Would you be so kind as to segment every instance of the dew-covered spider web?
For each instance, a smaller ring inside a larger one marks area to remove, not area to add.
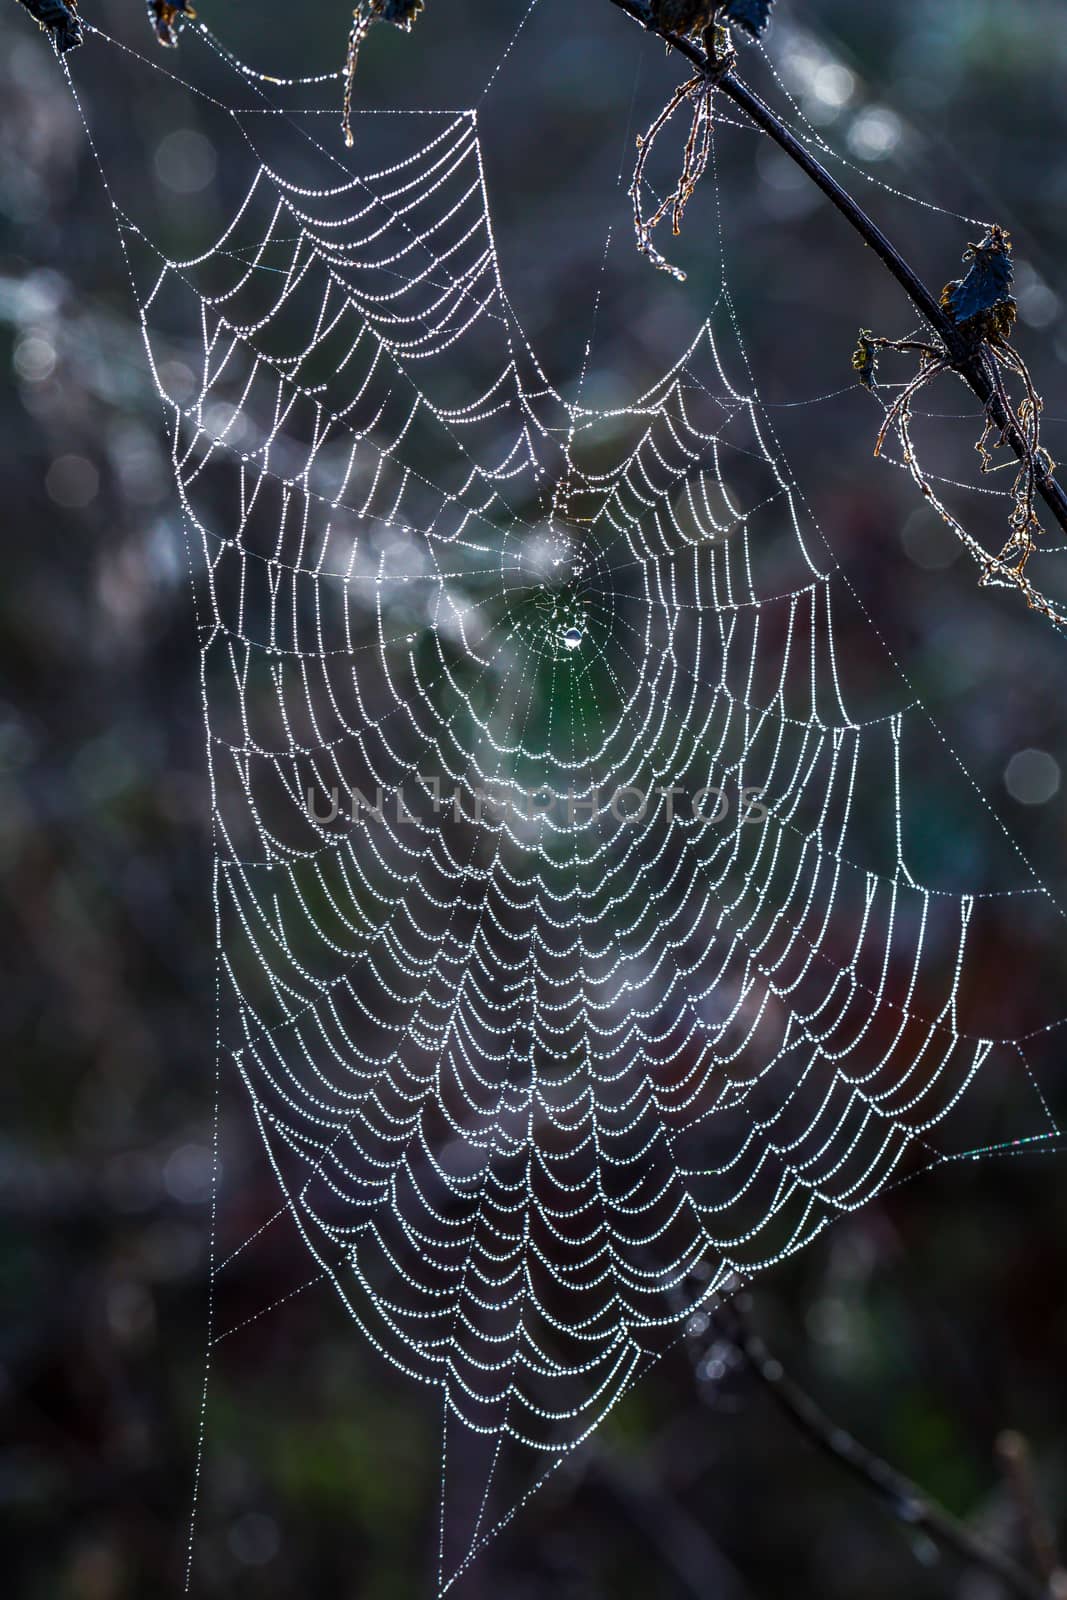
[[[176,257],[143,219],[137,196],[109,189],[168,425],[193,570],[215,832],[221,1072],[239,1077],[287,1216],[370,1346],[437,1392],[444,1423],[439,1590],[444,1591],[544,1474],[567,1456],[715,1293],[800,1249],[829,1224],[917,1170],[1013,1140],[1059,1138],[1026,1047],[967,1025],[968,952],[988,899],[943,880],[915,833],[908,785],[938,783],[948,806],[982,804],[918,699],[883,656],[894,694],[878,696],[837,644],[843,628],[869,627],[818,530],[750,372],[723,259],[689,347],[624,405],[598,411],[543,370],[510,304],[497,262],[477,113],[353,112],[354,148],[338,137],[335,74],[322,85],[261,79],[191,24],[162,78],[177,93],[176,65],[223,155],[224,182],[200,250]],[[215,1247],[213,1346],[234,1331],[221,1310],[228,1264],[277,1221],[267,1217]],[[1048,892],[993,825],[1023,915]],[[112,44],[93,31],[71,71],[77,86]],[[999,1083],[1011,1084],[1012,1126],[998,1122]],[[197,352],[178,384],[176,348]]]

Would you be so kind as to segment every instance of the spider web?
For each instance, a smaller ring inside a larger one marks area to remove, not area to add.
[[[713,1295],[795,1251],[905,1175],[996,1141],[1059,1135],[1019,1044],[973,1033],[960,1018],[969,940],[983,904],[914,864],[901,772],[924,761],[967,789],[921,706],[902,691],[893,707],[862,716],[834,641],[857,600],[814,527],[749,371],[724,271],[706,321],[669,371],[629,405],[604,412],[563,397],[529,347],[500,280],[476,112],[359,114],[350,152],[287,85],[261,80],[190,26],[187,61],[211,77],[197,113],[218,120],[232,202],[204,250],[173,257],[113,188],[109,189],[171,434],[175,476],[190,540],[213,801],[222,1063],[233,1063],[288,1214],[366,1340],[406,1373],[438,1388],[445,1419],[439,1588],[443,1593],[536,1482],[582,1440]],[[996,1069],[1031,1085],[1028,1125],[990,1131],[988,1084]],[[200,349],[192,393],[174,388],[172,355],[179,334]],[[214,1270],[215,1294],[260,1227],[232,1241]],[[467,1468],[455,1488],[448,1463],[461,1448]]]

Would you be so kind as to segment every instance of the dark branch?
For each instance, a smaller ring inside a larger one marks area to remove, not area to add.
[[[984,1541],[913,1482],[857,1441],[829,1417],[785,1370],[760,1337],[749,1328],[736,1303],[725,1303],[714,1308],[713,1322],[742,1356],[749,1370],[783,1413],[813,1445],[844,1468],[882,1499],[901,1523],[924,1534],[968,1563],[994,1575],[1018,1600],[1052,1600],[1057,1592],[1049,1583],[1032,1575],[1005,1553]]]
[[[1025,464],[1029,459],[1027,444],[1015,416],[1006,409],[972,341],[945,313],[920,277],[871,218],[776,115],[733,71],[727,71],[718,78],[718,91],[730,100],[789,156],[821,190],[880,259],[940,339],[949,355],[949,365],[970,387],[1018,459]],[[646,0],[609,0],[614,5],[653,32],[705,74],[715,70],[707,55],[695,42],[656,25]],[[1055,478],[1051,466],[1042,462],[1037,473],[1037,491],[1062,530],[1067,533],[1067,495]]]

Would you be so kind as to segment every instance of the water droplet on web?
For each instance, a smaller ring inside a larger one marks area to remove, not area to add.
[[[569,650],[576,650],[581,645],[583,638],[583,633],[578,627],[571,627],[564,633],[563,640],[565,647]]]

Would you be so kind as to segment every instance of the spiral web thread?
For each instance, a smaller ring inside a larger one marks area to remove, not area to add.
[[[555,1464],[586,1436],[697,1309],[726,1284],[779,1260],[909,1172],[975,1148],[964,1109],[996,1060],[1016,1079],[1030,1072],[1019,1044],[969,1036],[957,1014],[977,898],[923,883],[909,865],[902,753],[930,731],[921,706],[906,702],[865,720],[851,708],[835,620],[856,601],[811,524],[747,369],[724,277],[713,311],[679,361],[631,406],[604,413],[562,399],[526,342],[499,278],[475,113],[354,114],[355,150],[328,147],[319,117],[252,100],[213,101],[249,181],[211,248],[191,260],[169,260],[112,194],[156,379],[172,429],[174,471],[191,541],[213,798],[224,1064],[233,1061],[291,1219],[368,1342],[408,1374],[439,1387],[446,1420],[438,1590],[445,1591],[521,1498],[504,1456]],[[191,398],[168,387],[174,327],[198,329],[201,363]],[[449,1461],[481,1450],[475,1486],[451,1504]],[[1035,1139],[1055,1140],[1058,1128],[1031,1075]]]

